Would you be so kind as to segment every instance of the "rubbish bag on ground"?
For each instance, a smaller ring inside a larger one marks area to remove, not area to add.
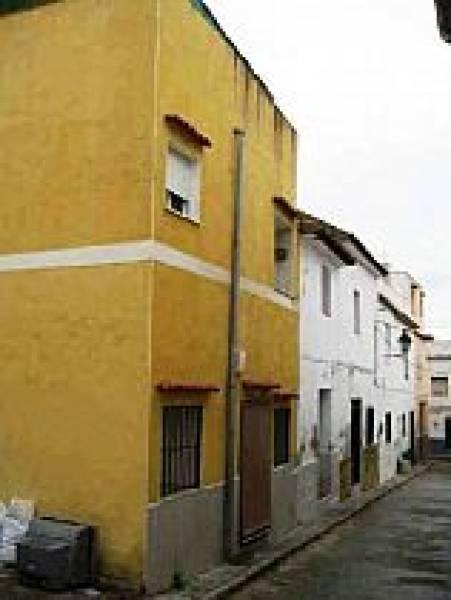
[[[30,521],[33,518],[35,510],[34,503],[31,501],[13,498],[8,506],[0,501],[0,563],[16,563],[16,551],[17,543],[24,537],[28,530]]]

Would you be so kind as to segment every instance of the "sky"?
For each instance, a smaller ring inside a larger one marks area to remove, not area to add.
[[[267,0],[206,0],[208,4],[231,37],[272,91],[279,106],[299,132],[299,207],[356,234],[381,262],[389,262],[393,270],[408,270],[426,289],[426,329],[438,337],[451,338],[451,46],[442,42],[437,32],[434,0]]]

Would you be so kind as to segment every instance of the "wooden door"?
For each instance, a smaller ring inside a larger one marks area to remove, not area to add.
[[[332,420],[331,389],[321,389],[319,393],[319,464],[320,468],[319,479],[319,497],[322,498],[329,496],[332,492],[332,455],[331,451],[332,431]]]
[[[250,543],[266,535],[271,527],[271,481],[272,477],[271,430],[271,403],[262,396],[254,395],[248,397],[242,406],[241,415],[240,460],[240,490],[241,544]]]
[[[410,411],[410,447],[411,459],[411,463],[414,464],[416,463],[415,440],[415,415],[414,411]]]
[[[362,400],[352,400],[351,403],[351,481],[352,485],[360,483],[361,475],[361,460],[362,438]]]

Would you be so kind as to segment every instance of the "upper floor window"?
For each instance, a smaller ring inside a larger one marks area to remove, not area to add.
[[[330,267],[326,265],[322,265],[321,282],[321,288],[322,310],[323,315],[327,317],[331,317],[332,313],[332,276]]]
[[[199,219],[200,177],[200,168],[199,161],[194,158],[185,155],[173,148],[169,148],[167,157],[166,174],[166,198],[167,208],[182,216],[197,220]]]
[[[417,289],[413,284],[411,287],[411,314],[414,315],[416,314],[416,289]]]
[[[391,324],[389,323],[385,323],[385,342],[387,353],[389,354],[391,353],[392,345],[392,333]]]
[[[290,222],[285,219],[282,215],[276,212],[274,223],[274,257],[275,279],[274,284],[276,290],[288,294],[292,293],[292,226]]]
[[[279,466],[289,462],[290,422],[291,411],[287,408],[275,408],[274,413],[274,466]]]
[[[432,396],[439,397],[448,397],[448,377],[431,377],[431,392]]]
[[[424,305],[425,293],[422,291],[420,294],[420,306],[419,313],[420,319],[424,318]]]
[[[355,290],[354,293],[354,334],[361,334],[361,298],[359,290]]]

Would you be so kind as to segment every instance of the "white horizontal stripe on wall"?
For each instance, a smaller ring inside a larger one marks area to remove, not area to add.
[[[0,272],[10,272],[75,267],[89,267],[110,264],[124,264],[145,261],[154,261],[173,268],[177,268],[225,285],[230,285],[230,273],[225,269],[179,250],[160,242],[147,240],[101,245],[86,246],[75,248],[12,254],[0,255]],[[242,276],[241,281],[242,290],[278,305],[288,310],[297,311],[297,306],[294,300],[277,292],[273,288]]]

